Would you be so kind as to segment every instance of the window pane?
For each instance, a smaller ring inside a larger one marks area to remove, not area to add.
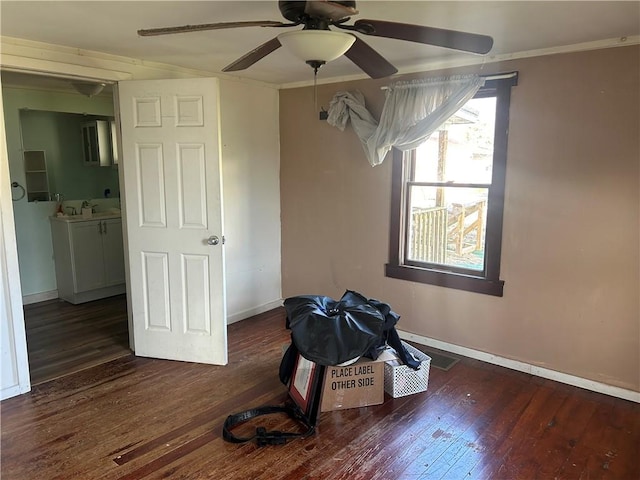
[[[416,149],[415,181],[422,182],[444,182],[486,184],[491,184],[493,153],[493,147],[495,124],[496,97],[471,99],[438,130],[432,134],[430,138]]]
[[[432,263],[453,267],[480,271],[484,271],[485,234],[488,188],[436,187],[410,186],[410,194],[409,217],[407,221],[407,236],[406,261]]]

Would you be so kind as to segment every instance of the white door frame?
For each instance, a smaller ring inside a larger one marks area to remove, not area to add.
[[[0,191],[0,321],[2,325],[1,339],[2,373],[0,400],[28,392],[31,388],[26,340],[26,335],[22,299],[12,198],[13,188],[6,188],[11,182],[10,176],[4,119],[4,109],[2,96],[0,94],[0,109],[2,113],[0,120],[0,183],[2,187]],[[9,375],[10,379],[5,378]]]
[[[4,364],[11,362],[15,385],[4,389],[5,378],[2,379],[2,389],[0,393],[0,400],[28,392],[31,388],[26,338],[26,330],[24,317],[15,226],[11,196],[11,189],[1,188],[0,196],[0,322],[7,322],[7,338],[2,339],[0,354]],[[0,185],[10,185],[10,176],[4,119],[4,107],[0,90],[0,108],[2,115],[0,122]],[[54,72],[36,68],[32,69],[8,68],[8,70],[31,74],[76,80],[84,80],[98,82],[115,83],[115,78],[103,78],[85,77],[63,70]],[[130,295],[127,295],[127,305],[129,338],[131,349],[134,344],[130,301]],[[128,261],[125,265],[126,286],[127,294],[129,291],[130,279]],[[128,240],[126,230],[123,230],[123,239],[126,259],[128,249]],[[117,114],[117,105],[116,89],[114,89],[114,110]],[[119,182],[123,179],[123,169],[119,169]],[[120,136],[119,120],[116,115],[118,126],[118,136]],[[121,203],[126,201],[121,197]]]

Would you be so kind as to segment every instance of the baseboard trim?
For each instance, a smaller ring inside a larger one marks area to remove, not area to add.
[[[22,298],[23,305],[27,305],[55,299],[59,297],[57,289],[50,291],[42,292],[38,293],[24,296]]]
[[[456,354],[519,371],[551,380],[630,401],[640,404],[640,392],[613,386],[576,376],[518,361],[457,345],[399,330],[400,338]]]
[[[259,314],[282,306],[283,302],[281,298],[261,305],[232,314],[227,316],[227,324],[231,324]]]

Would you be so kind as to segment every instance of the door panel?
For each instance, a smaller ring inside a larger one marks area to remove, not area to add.
[[[180,227],[186,228],[207,229],[207,214],[206,193],[205,174],[206,170],[205,159],[205,146],[202,144],[181,144],[177,146],[178,148],[178,170],[180,193],[179,191],[180,215]]]
[[[186,298],[184,315],[185,321],[185,332],[192,334],[210,334],[209,303],[209,277],[207,273],[209,270],[209,261],[208,256],[198,255],[182,255],[183,265],[183,278],[184,298]]]
[[[141,252],[143,266],[142,271],[142,290],[144,305],[144,319],[145,328],[149,330],[171,331],[171,313],[169,291],[169,280],[168,257],[167,253],[159,253]]]
[[[138,181],[137,188],[134,194],[138,197],[140,226],[147,227],[166,227],[166,208],[165,203],[166,195],[164,187],[165,178],[162,152],[163,148],[163,144],[137,144],[135,161],[137,168],[137,177]]]
[[[124,169],[125,213],[127,221],[135,353],[138,355],[206,363],[225,364],[227,360],[226,337],[226,308],[224,300],[224,249],[222,242],[210,246],[206,240],[213,235],[222,237],[220,154],[218,115],[218,85],[216,79],[191,79],[186,80],[136,81],[120,82],[119,90],[123,143],[123,157],[121,164]]]

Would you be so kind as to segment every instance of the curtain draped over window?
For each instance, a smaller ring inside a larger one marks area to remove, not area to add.
[[[389,150],[394,147],[404,151],[413,149],[428,139],[430,135],[452,115],[462,107],[484,84],[484,78],[476,75],[444,77],[408,82],[398,82],[388,87],[384,106],[379,123],[375,119],[365,107],[364,98],[361,92],[337,92],[329,105],[328,123],[343,131],[349,119],[355,131],[362,143],[369,163],[373,166],[381,164]]]

